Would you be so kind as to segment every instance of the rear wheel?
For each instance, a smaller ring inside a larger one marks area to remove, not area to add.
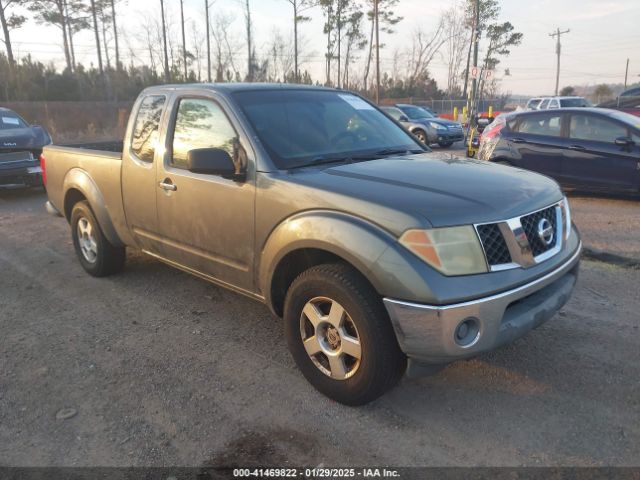
[[[416,137],[424,144],[428,145],[428,139],[425,131],[419,129],[413,132]]]
[[[104,235],[87,201],[80,201],[73,206],[71,217],[71,224],[72,238],[76,253],[83,268],[92,276],[101,277],[113,274],[122,270],[125,262],[125,248],[113,246]]]
[[[313,267],[296,278],[287,292],[284,315],[286,339],[293,357],[306,379],[319,391],[330,398],[347,405],[362,405],[375,399],[393,387],[404,373],[406,366],[406,358],[399,348],[393,329],[379,295],[358,272],[345,264],[328,264]]]

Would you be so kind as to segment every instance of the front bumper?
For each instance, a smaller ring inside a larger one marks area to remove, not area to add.
[[[496,295],[458,304],[439,306],[418,304],[385,298],[384,303],[390,316],[400,347],[410,359],[423,363],[440,364],[471,357],[515,340],[550,319],[568,301],[577,280],[581,247],[581,243],[574,254],[564,263],[551,272],[525,285]],[[459,325],[466,321],[469,326],[477,325],[477,329],[466,327],[467,336],[461,339]]]

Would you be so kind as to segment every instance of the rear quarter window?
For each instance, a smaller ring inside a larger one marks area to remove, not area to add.
[[[153,162],[158,139],[158,134],[160,121],[165,102],[165,96],[161,95],[151,95],[144,98],[140,104],[137,114],[132,135],[131,148],[136,157],[145,162]]]

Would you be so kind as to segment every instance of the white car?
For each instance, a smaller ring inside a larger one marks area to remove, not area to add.
[[[576,96],[555,96],[553,97],[534,97],[527,102],[526,109],[531,110],[543,110],[560,108],[579,107],[589,107],[593,106],[589,101],[582,97]]]

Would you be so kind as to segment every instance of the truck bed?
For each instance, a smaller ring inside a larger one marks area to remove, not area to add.
[[[123,150],[123,141],[119,140],[113,140],[115,141],[94,142],[86,143],[82,143],[61,145],[59,146],[70,148],[87,150],[109,152],[113,152],[122,154]]]

